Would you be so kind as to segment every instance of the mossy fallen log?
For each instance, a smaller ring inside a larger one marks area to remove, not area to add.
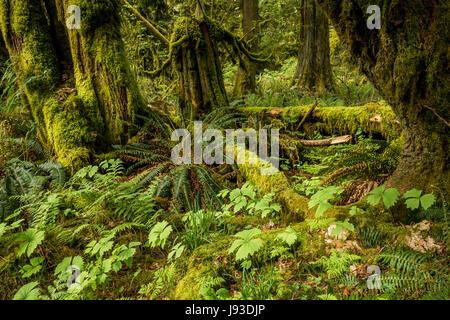
[[[330,135],[353,135],[360,129],[369,135],[378,134],[382,136],[389,141],[396,139],[401,135],[399,128],[399,123],[394,113],[389,105],[383,101],[375,103],[371,103],[358,107],[329,107],[319,106],[314,109],[311,115],[307,118],[306,122],[314,124],[313,129],[323,132]],[[238,110],[248,116],[258,117],[260,119],[280,119],[286,124],[298,124],[311,110],[311,105],[304,106],[280,108],[264,107],[243,107]],[[306,124],[304,126],[305,130],[307,130]]]
[[[290,184],[288,179],[283,172],[280,171],[271,164],[262,160],[256,155],[248,150],[238,147],[234,148],[235,161],[240,172],[245,179],[257,187],[259,192],[263,194],[274,193],[274,199],[282,206],[281,219],[282,223],[285,224],[302,221],[306,218],[309,212],[308,207],[308,204],[309,199],[300,195],[290,188]],[[245,159],[244,163],[239,163],[237,155],[239,152],[245,153]],[[250,163],[249,159],[256,159],[256,163]]]
[[[243,164],[236,161],[239,170],[243,177],[257,187],[259,193],[263,194],[274,193],[274,200],[282,206],[280,217],[282,225],[288,225],[292,223],[297,223],[303,221],[307,218],[311,218],[315,216],[315,208],[309,210],[308,206],[309,199],[299,194],[290,187],[291,183],[284,173],[276,168],[270,163],[263,161],[259,157],[248,150],[242,149],[238,149],[245,153],[245,160]],[[348,212],[351,206],[338,206],[328,212],[326,216],[344,218],[348,217]],[[237,158],[238,148],[235,146],[235,161]],[[256,159],[256,163],[250,163],[249,159]]]

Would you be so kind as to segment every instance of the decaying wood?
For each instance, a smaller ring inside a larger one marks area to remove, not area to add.
[[[297,127],[296,130],[297,132],[300,129],[305,122],[312,114],[316,108],[319,104],[319,103],[318,99],[312,106],[308,112],[303,118]]]
[[[341,144],[347,143],[351,141],[353,136],[349,135],[345,135],[347,136],[342,136],[333,138],[318,140],[299,140],[299,144],[300,143],[305,146],[327,146]]]

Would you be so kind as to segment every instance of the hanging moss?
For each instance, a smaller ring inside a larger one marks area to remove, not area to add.
[[[217,47],[218,43],[225,43],[232,47],[232,54],[243,63],[244,58],[253,62],[261,63],[266,61],[248,50],[247,44],[226,30],[214,19],[202,14],[201,16],[191,17],[181,17],[175,23],[170,42],[168,58],[159,69],[148,73],[153,76],[157,75],[170,65],[176,73],[179,81],[180,109],[190,113],[192,108],[195,113],[206,114],[215,108],[227,106],[229,102],[225,88],[219,52]]]
[[[39,138],[49,151],[56,155],[60,161],[74,170],[93,158],[92,154],[98,151],[107,151],[111,144],[124,143],[133,132],[130,125],[135,123],[135,114],[142,111],[146,106],[133,77],[127,61],[120,33],[119,4],[118,0],[84,1],[60,0],[50,3],[35,1],[1,0],[0,5],[0,26],[9,54],[16,63],[16,72],[20,77],[20,84],[26,84],[24,91],[39,132]],[[66,25],[66,13],[68,5],[76,5],[80,7],[82,14],[81,30],[67,30]]]

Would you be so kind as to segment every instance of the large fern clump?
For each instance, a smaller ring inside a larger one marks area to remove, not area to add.
[[[155,178],[159,178],[156,194],[157,199],[167,207],[172,200],[173,208],[177,211],[197,211],[204,207],[219,208],[223,203],[222,199],[217,196],[218,192],[223,189],[219,180],[223,180],[224,175],[233,175],[232,170],[226,165],[220,165],[208,166],[204,164],[189,164],[175,165],[171,158],[172,149],[180,142],[171,141],[172,133],[177,129],[187,129],[194,138],[194,117],[187,118],[181,113],[174,121],[167,117],[154,115],[147,117],[142,117],[144,124],[135,139],[124,146],[115,146],[117,155],[125,161],[131,164],[126,171],[130,174],[139,169],[139,183],[144,186],[152,182]],[[244,119],[234,106],[215,109],[202,121],[203,130],[231,128],[235,127]],[[155,132],[155,124],[159,129]]]
[[[394,142],[390,143],[382,140],[363,139],[353,148],[344,148],[335,155],[336,160],[328,170],[330,174],[324,182],[325,185],[347,181],[347,183],[343,186],[345,190],[340,201],[336,204],[341,205],[345,205],[359,201],[371,191],[383,184],[394,171],[398,164],[400,157],[400,153],[398,148],[398,144]]]

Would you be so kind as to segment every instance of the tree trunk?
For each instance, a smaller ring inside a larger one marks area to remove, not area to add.
[[[7,50],[2,37],[0,35],[0,79],[3,75],[3,71],[4,65],[7,59],[8,59],[8,55]]]
[[[334,85],[330,60],[329,35],[329,28],[328,19],[314,0],[302,0],[301,21],[301,27],[299,40],[298,64],[293,81],[293,85],[310,90],[320,92],[329,91],[333,90]]]
[[[229,105],[223,78],[223,74],[216,41],[211,30],[211,26],[206,18],[201,17],[196,19],[184,18],[180,18],[175,27],[172,44],[185,38],[182,44],[174,50],[174,60],[179,79],[180,108],[184,112],[191,112],[205,115],[215,108]]]
[[[258,26],[259,12],[259,0],[242,0],[242,14],[243,16],[242,25],[244,37],[242,38],[248,43],[250,51],[256,52],[258,49],[258,42],[259,30]],[[239,66],[236,77],[236,82],[233,95],[241,97],[249,93],[255,92],[256,84],[256,66],[244,56],[243,61]]]
[[[450,162],[448,121],[449,117],[449,96],[450,80],[448,46],[450,41],[448,24],[449,12],[449,2],[435,0],[413,0],[406,2],[374,0],[369,4],[378,6],[382,9],[381,30],[367,28],[367,1],[359,0],[317,0],[323,9],[328,13],[338,33],[347,46],[352,56],[360,66],[362,70],[382,95],[391,105],[400,122],[404,137],[401,163],[388,183],[403,191],[414,188],[429,191],[435,186],[441,188],[448,200],[450,193],[450,177],[449,168]]]
[[[133,122],[135,112],[145,106],[128,66],[119,30],[120,25],[118,1],[95,0],[87,0],[79,2],[82,18],[81,29],[67,30],[66,25],[66,13],[70,0],[37,1],[31,0],[5,0],[0,3],[0,27],[9,55],[16,63],[16,72],[19,76],[21,85],[26,84],[24,91],[37,125],[40,139],[47,149],[55,154],[62,163],[75,169],[89,161],[95,151],[104,151],[110,144],[126,142],[129,132],[127,122]]]
[[[99,124],[104,123],[104,134],[99,132],[101,140],[105,142],[105,146],[119,143],[124,144],[130,135],[130,124],[134,122],[135,113],[145,108],[145,103],[140,93],[136,82],[132,75],[126,56],[120,32],[120,10],[119,1],[112,1],[104,0],[98,1],[90,0],[82,2],[80,6],[83,18],[81,30],[69,30],[68,34],[74,67],[76,87],[82,101],[91,111],[89,118],[97,116],[92,126],[100,129]],[[70,0],[56,0],[64,2],[64,7],[69,6]],[[95,7],[92,2],[96,2]]]

